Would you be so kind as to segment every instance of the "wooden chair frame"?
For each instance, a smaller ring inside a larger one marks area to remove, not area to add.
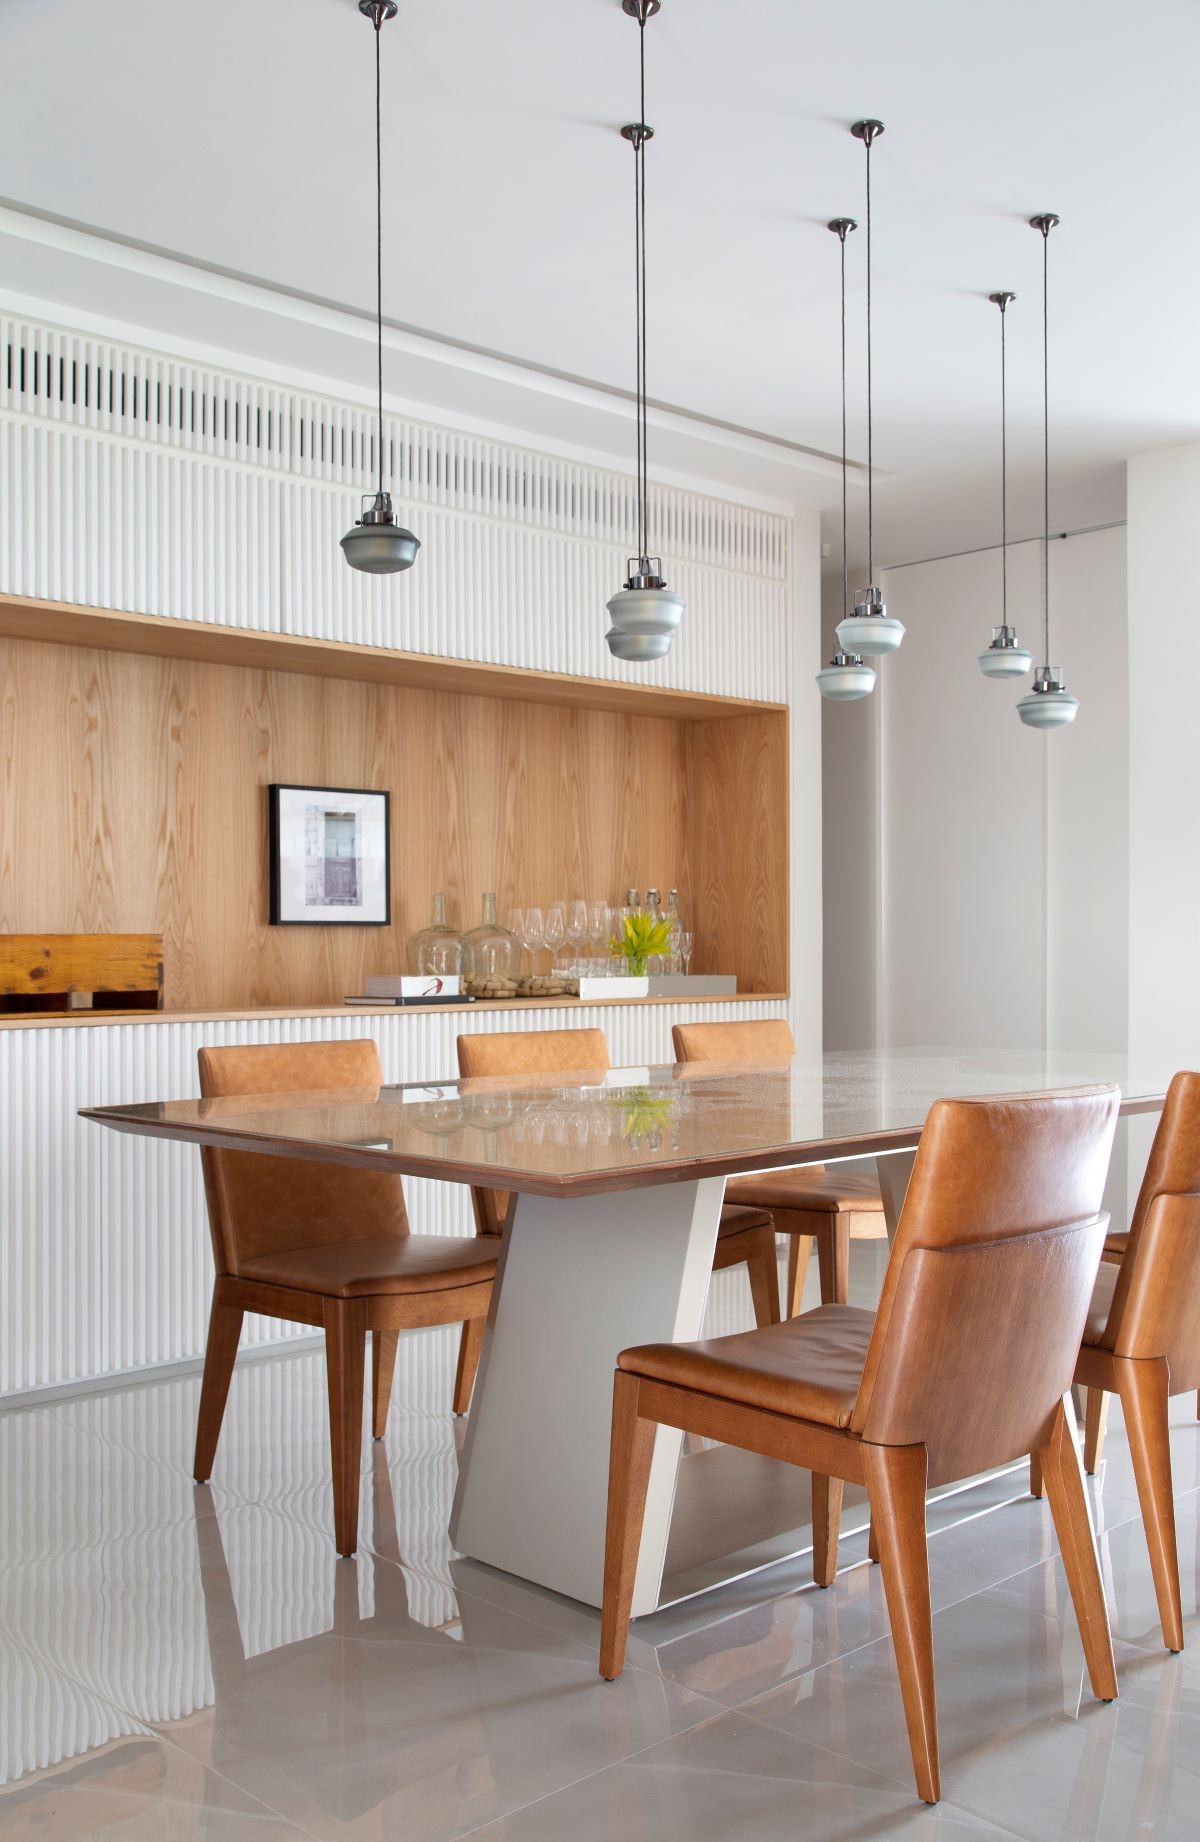
[[[841,1306],[822,1307],[809,1332],[804,1318],[763,1332],[681,1346],[658,1345],[621,1354],[615,1378],[600,1658],[600,1674],[613,1680],[623,1669],[656,1427],[662,1424],[802,1467],[812,1473],[813,1573],[822,1587],[834,1581],[844,1485],[864,1485],[870,1501],[874,1548],[880,1561],[918,1791],[927,1803],[939,1801],[940,1781],[926,1518],[927,1490],[1009,1460],[1032,1441],[1048,1493],[1094,1693],[1106,1702],[1118,1694],[1111,1631],[1067,1383],[1101,1254],[1105,1222],[1098,1210],[1117,1112],[1118,1092],[1113,1088],[986,1102],[937,1102],[928,1117],[869,1342],[862,1342],[864,1313]],[[803,1351],[836,1348],[839,1342],[862,1366],[852,1395],[843,1368],[824,1384],[819,1355],[808,1382]],[[990,1357],[980,1343],[989,1324],[997,1341]],[[993,1385],[1007,1374],[1012,1385],[1000,1403]],[[1041,1194],[1027,1182],[1030,1171],[1046,1172]],[[800,1403],[823,1406],[819,1418],[803,1418]]]
[[[925,1505],[930,1476],[926,1446],[891,1447],[871,1444],[854,1435],[618,1371],[615,1386],[600,1661],[600,1675],[611,1680],[622,1674],[656,1425],[663,1424],[805,1468],[813,1474],[814,1577],[819,1585],[831,1585],[836,1572],[838,1533],[845,1482],[867,1487],[918,1790],[927,1804],[941,1798]],[[1039,1457],[1083,1643],[1092,1690],[1102,1702],[1117,1698],[1115,1662],[1091,1516],[1075,1434],[1074,1410],[1068,1394],[1059,1405],[1048,1440]]]

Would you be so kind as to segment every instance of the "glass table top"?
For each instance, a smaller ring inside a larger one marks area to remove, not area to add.
[[[122,1131],[235,1149],[314,1159],[546,1195],[592,1195],[637,1186],[911,1149],[934,1099],[1072,1088],[1112,1082],[1122,1087],[1122,1112],[1159,1111],[1169,1072],[1129,1070],[1122,1055],[1087,1052],[915,1050],[840,1054],[773,1064],[685,1064],[508,1078],[480,1078],[349,1091],[169,1101],[85,1109],[82,1116]]]

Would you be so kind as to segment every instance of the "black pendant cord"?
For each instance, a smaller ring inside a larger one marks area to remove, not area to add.
[[[382,6],[376,5],[374,12],[375,36],[376,89],[377,247],[377,385],[378,407],[377,439],[378,449],[378,492],[381,499],[384,491],[383,355],[382,306],[382,249],[383,231],[382,208],[381,103],[381,73],[380,40],[384,14]]]
[[[850,611],[849,585],[847,460],[847,349],[846,326],[846,228],[839,230],[841,281],[841,464],[843,563],[843,603],[844,617],[848,618]]]
[[[1007,626],[1007,456],[1006,431],[1006,302],[1001,301],[1001,490],[1002,512],[1002,624]]]
[[[868,583],[874,585],[873,550],[873,400],[872,377],[872,244],[871,167],[872,139],[869,134],[866,138],[866,178],[865,219],[866,243],[866,321],[867,441],[868,527]]]
[[[1049,499],[1049,370],[1048,347],[1048,247],[1050,226],[1048,222],[1043,228],[1043,392],[1044,427],[1043,451],[1044,467],[1044,626],[1045,648],[1044,663],[1048,669],[1050,665],[1050,587],[1049,552],[1050,530]]]
[[[648,574],[649,529],[647,380],[646,373],[647,332],[645,147],[647,138],[645,60],[645,28],[649,10],[644,3],[639,10],[639,70],[640,84],[639,117],[640,131],[635,140],[636,231],[637,247],[636,264],[637,286],[636,319],[638,353],[637,372],[638,482],[639,573]]]

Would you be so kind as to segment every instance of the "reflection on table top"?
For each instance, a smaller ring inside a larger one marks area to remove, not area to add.
[[[1119,1054],[924,1050],[833,1054],[816,1061],[747,1065],[702,1063],[505,1079],[483,1078],[366,1090],[190,1100],[87,1109],[82,1116],[123,1131],[225,1148],[299,1157],[553,1196],[580,1195],[912,1148],[933,1099],[1061,1089],[1115,1081],[1122,1089],[1123,1113],[1159,1111],[1170,1071],[1131,1072]]]

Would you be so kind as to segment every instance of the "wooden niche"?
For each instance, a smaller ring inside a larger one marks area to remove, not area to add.
[[[323,647],[291,642],[284,670],[262,665],[264,636],[246,636],[256,653],[238,653],[242,636],[213,628],[220,660],[254,656],[248,664],[84,645],[87,610],[73,610],[72,644],[0,636],[0,934],[161,934],[168,1010],[214,1010],[335,1003],[361,989],[366,974],[404,969],[406,940],[428,921],[432,893],[444,889],[454,926],[476,925],[484,890],[496,890],[501,920],[510,906],[570,897],[618,899],[629,885],[675,887],[697,938],[694,971],[736,972],[741,991],[784,993],[787,983],[787,711],[597,684],[596,696],[632,707],[591,707],[587,683],[531,674],[507,673],[501,696],[476,693],[479,668],[446,663],[442,681],[463,691],[397,683],[396,655],[354,650],[362,679],[329,673]],[[267,792],[270,781],[391,791],[393,925],[383,928],[268,925]],[[151,645],[162,628],[196,627],[191,623],[145,622]],[[108,615],[93,617],[102,641]]]

